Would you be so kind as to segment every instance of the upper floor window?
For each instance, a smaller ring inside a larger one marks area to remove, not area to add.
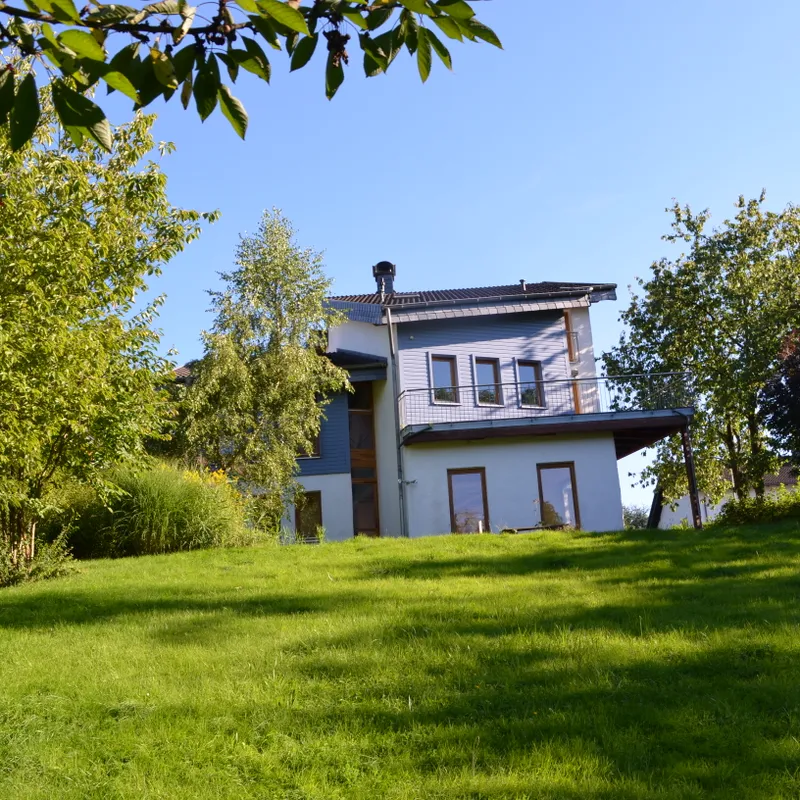
[[[320,437],[320,432],[318,431],[311,439],[311,447],[309,451],[301,450],[297,457],[300,458],[321,458]]]
[[[433,397],[435,402],[454,403],[459,403],[459,397],[455,356],[445,356],[433,355],[431,359],[431,370],[433,389]]]
[[[519,361],[517,365],[518,373],[520,401],[521,406],[540,407],[545,407],[541,363],[537,361]]]
[[[478,403],[482,405],[503,405],[500,377],[499,363],[497,359],[485,358],[475,358],[475,374],[477,386]]]

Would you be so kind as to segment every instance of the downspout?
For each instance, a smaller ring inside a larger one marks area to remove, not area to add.
[[[399,383],[397,361],[397,352],[394,328],[392,321],[391,309],[387,307],[386,311],[390,350],[392,381],[393,385],[394,417],[396,440],[396,446],[398,481],[401,536],[407,538],[409,537],[407,522],[405,495],[405,486],[402,447],[401,432],[399,415],[400,411],[399,402]]]

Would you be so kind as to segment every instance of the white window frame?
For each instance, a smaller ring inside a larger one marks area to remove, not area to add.
[[[547,408],[547,404],[544,383],[545,385],[543,365],[541,360],[535,358],[525,357],[515,357],[514,361],[514,365],[518,398],[519,407],[542,410]],[[540,379],[540,398],[544,401],[543,404],[537,405],[527,404],[523,402],[522,383],[520,373],[520,362],[527,363],[535,363],[539,365]]]
[[[459,371],[458,358],[456,354],[435,352],[428,352],[428,362],[429,382],[431,403],[435,405],[456,406],[461,406],[461,395],[459,377]],[[448,359],[453,362],[456,384],[453,388],[455,392],[456,400],[452,401],[438,400],[435,394],[437,388],[447,388],[445,387],[436,387],[434,383],[434,377],[433,364],[434,358]]]
[[[472,353],[471,362],[475,399],[476,405],[480,407],[495,408],[499,408],[504,406],[504,395],[502,377],[502,371],[500,359],[493,356],[476,355]],[[477,370],[477,360],[494,362],[497,367],[496,375],[497,379],[496,386],[499,397],[499,401],[495,403],[488,403],[480,401],[480,387],[489,384],[479,384]]]

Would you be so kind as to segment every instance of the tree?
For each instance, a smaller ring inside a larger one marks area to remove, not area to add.
[[[0,130],[0,174],[2,178],[0,262],[0,546],[21,569],[35,556],[36,523],[48,504],[48,493],[66,476],[101,485],[103,470],[112,463],[135,460],[142,455],[142,437],[157,433],[168,409],[157,387],[168,372],[169,363],[157,355],[158,336],[151,326],[160,300],[135,313],[135,295],[146,287],[146,280],[199,233],[201,220],[215,217],[169,206],[165,193],[166,179],[155,162],[141,162],[155,145],[149,132],[154,118],[140,115],[116,132],[116,145],[110,156],[88,141],[78,149],[59,137],[53,114],[45,107],[45,124],[38,129],[34,146],[14,153],[6,132]]]
[[[787,338],[780,353],[780,359],[776,373],[768,380],[760,395],[761,413],[764,423],[782,451],[789,454],[790,459],[796,466],[800,466],[800,331],[794,331]]]
[[[325,93],[330,100],[344,80],[350,56],[347,48],[353,34],[357,34],[367,77],[386,72],[404,45],[415,58],[423,83],[430,74],[434,52],[448,69],[452,68],[450,53],[434,29],[452,40],[482,41],[502,47],[496,35],[478,20],[466,0],[315,0],[305,7],[297,0],[218,0],[209,19],[185,0],[163,0],[138,7],[91,2],[79,11],[72,0],[12,0],[11,4],[0,2],[0,48],[12,47],[5,68],[0,67],[0,126],[10,117],[11,145],[18,150],[32,137],[40,116],[33,65],[45,69],[58,119],[77,146],[88,136],[109,151],[111,147],[110,127],[102,109],[87,95],[100,83],[127,96],[138,110],[160,97],[170,101],[177,91],[185,109],[193,99],[202,121],[218,107],[243,139],[247,128],[247,113],[220,76],[221,64],[234,83],[242,69],[269,83],[272,70],[264,48],[286,49],[293,71],[310,62],[322,36],[326,42]]]
[[[776,454],[770,445],[759,412],[759,391],[776,370],[781,345],[789,331],[800,325],[800,210],[790,204],[780,214],[764,210],[765,194],[755,200],[738,199],[734,220],[726,220],[721,227],[708,231],[709,211],[694,214],[688,206],[673,205],[672,233],[662,238],[671,243],[688,244],[688,252],[674,260],[662,259],[652,264],[653,276],[647,281],[638,280],[644,296],[635,296],[620,318],[628,327],[618,346],[601,356],[608,374],[630,375],[652,372],[688,372],[690,392],[697,398],[693,433],[699,489],[718,500],[730,486],[724,474],[728,470],[736,496],[745,497],[751,489],[763,493],[763,476],[776,466]],[[660,484],[666,500],[676,499],[687,491],[680,441],[664,440],[657,445],[655,463],[643,472],[643,482]]]
[[[187,438],[194,451],[238,478],[250,488],[267,527],[278,528],[286,505],[298,488],[294,478],[298,453],[312,451],[314,438],[318,435],[327,395],[348,387],[347,374],[324,357],[327,327],[339,318],[324,302],[331,282],[323,275],[321,255],[297,246],[291,224],[276,210],[263,215],[256,234],[242,237],[236,253],[235,270],[220,274],[228,286],[221,292],[211,292],[216,318],[211,332],[204,333],[205,355],[196,367],[187,397]]]
[[[644,507],[633,505],[623,505],[623,523],[625,529],[646,529],[648,525],[649,510]]]

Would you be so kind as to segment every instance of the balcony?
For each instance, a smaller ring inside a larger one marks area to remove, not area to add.
[[[402,441],[406,444],[447,440],[468,440],[506,436],[614,432],[618,458],[629,454],[685,427],[693,412],[690,376],[685,373],[653,373],[655,374],[616,377],[612,376],[497,384],[408,389],[399,394],[399,407]]]

